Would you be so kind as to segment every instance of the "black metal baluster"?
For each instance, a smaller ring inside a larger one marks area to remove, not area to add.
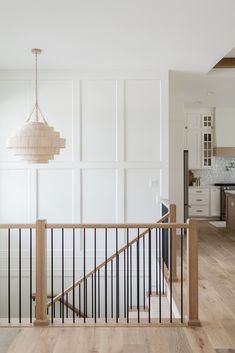
[[[118,246],[118,228],[116,228],[116,323],[118,323],[119,313],[119,263]]]
[[[88,313],[87,304],[88,300],[87,302],[87,277],[85,280],[85,287],[86,299],[85,303],[86,303],[85,309],[85,313],[86,319],[88,317]]]
[[[113,318],[113,260],[111,260],[111,318]]]
[[[126,241],[127,245],[127,323],[129,323],[129,228],[127,228],[127,237]]]
[[[53,325],[54,319],[54,309],[53,300],[54,296],[53,279],[54,274],[53,271],[54,273],[53,269],[54,271],[53,264],[53,227],[51,230],[51,322]]]
[[[138,227],[138,237],[136,247],[137,245],[137,303],[138,319],[138,324],[140,321],[140,292],[139,294],[140,287],[139,270],[140,270],[139,265],[139,238],[140,232]]]
[[[55,318],[56,314],[56,305],[57,304],[53,303],[53,318]]]
[[[146,302],[145,300],[146,296],[145,281],[145,236],[143,236],[143,306],[144,310],[146,306]]]
[[[30,228],[29,241],[30,258],[30,276],[29,281],[30,291],[29,295],[30,293],[30,323],[32,323],[32,228]]]
[[[30,228],[29,233],[29,319],[31,324],[32,322],[32,310],[33,312],[32,303],[32,269],[32,228]]]
[[[124,283],[123,283],[124,285],[124,304],[123,302],[124,308],[124,318],[126,318],[126,252],[124,249],[124,255],[123,253],[124,259],[124,279],[123,277]]]
[[[11,257],[10,248],[10,227],[8,230],[8,323],[12,322],[11,321],[11,285],[10,281],[11,277],[11,262],[10,255]]]
[[[161,272],[161,264],[162,258],[161,260],[162,255],[161,240],[161,229],[162,228],[158,229],[158,233],[159,247],[158,246],[159,250],[159,294],[158,292],[159,296],[159,323],[161,323],[161,297],[162,293],[161,292],[161,285],[162,281],[161,278],[162,273]]]
[[[68,318],[68,293],[66,293],[66,318]]]
[[[107,324],[107,228],[105,228],[105,321]]]
[[[62,319],[62,323],[64,323],[64,230],[62,227],[62,290],[61,311]]]
[[[183,304],[184,306],[183,297],[184,294],[183,289],[183,274],[184,276],[183,269],[183,247],[184,235],[184,231],[185,230],[181,229],[181,234],[180,247],[181,257],[180,261],[181,265],[181,323],[183,323],[183,317],[184,311]]]
[[[73,311],[73,323],[75,323],[75,228],[73,228],[73,292],[72,297],[73,295],[72,299]]]
[[[169,236],[170,244],[170,323],[172,323],[172,228],[170,228],[170,238]]]
[[[98,271],[98,318],[100,318],[100,268]]]
[[[148,311],[148,315],[149,323],[151,322],[151,302],[152,286],[152,282],[151,284],[152,278],[152,273],[151,268],[152,270],[151,261],[151,231],[149,228],[149,243],[148,241],[149,249],[149,271],[148,269],[149,275],[149,280],[148,297],[149,307]]]
[[[79,319],[81,316],[81,285],[79,282]]]
[[[133,307],[132,304],[132,244],[130,247],[130,305],[131,311]]]
[[[19,229],[19,323],[21,323],[21,229]]]
[[[97,301],[97,297],[96,299],[97,293],[96,294],[97,290],[97,282],[96,278],[97,274],[96,267],[96,227],[94,230],[94,272],[95,270],[94,275],[94,293],[95,291],[94,300],[94,321],[96,324],[97,312],[96,305]]]
[[[91,282],[91,286],[92,296],[91,300],[92,308],[92,319],[94,316],[94,277],[92,273]]]
[[[84,311],[83,309],[84,313],[84,324],[86,321],[86,277],[85,279],[86,273],[86,245],[85,241],[86,241],[85,237],[86,239],[85,232],[86,234],[85,229],[84,227],[83,234],[83,243],[84,247],[83,262],[83,275],[84,281],[83,279],[84,287],[84,291],[83,295],[84,295],[83,305]]]
[[[165,252],[165,238],[166,234],[168,237],[168,233],[169,232],[165,233],[165,229],[161,229],[161,233],[162,241],[161,239],[162,254],[161,259],[162,257],[162,293],[164,296],[165,292],[165,285],[164,281],[165,275],[164,273],[165,269],[165,264],[164,260]]]
[[[59,300],[60,306],[60,310],[59,315],[61,319],[62,316],[62,302],[60,298]]]
[[[156,233],[156,243],[155,241],[156,249],[156,295],[159,291],[158,284],[158,232],[157,228],[155,229]]]

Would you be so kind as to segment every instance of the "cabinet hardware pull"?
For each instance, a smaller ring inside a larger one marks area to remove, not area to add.
[[[196,210],[196,212],[202,212],[202,210]]]
[[[196,201],[204,201],[201,199],[196,199]]]

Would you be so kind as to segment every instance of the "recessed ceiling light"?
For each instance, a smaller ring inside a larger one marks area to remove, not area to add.
[[[216,92],[212,91],[208,91],[205,93],[209,96],[214,94]]]

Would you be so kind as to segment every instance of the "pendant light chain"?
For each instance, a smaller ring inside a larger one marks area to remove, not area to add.
[[[34,121],[39,122],[41,117],[44,123],[47,124],[47,122],[42,113],[39,106],[38,99],[38,54],[41,54],[41,49],[32,49],[32,52],[35,56],[35,104],[26,122],[29,122],[34,113],[35,113],[35,116]]]

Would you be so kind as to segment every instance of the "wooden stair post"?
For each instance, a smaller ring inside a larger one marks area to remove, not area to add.
[[[175,228],[173,229],[172,230],[172,260],[172,281],[176,281],[178,280],[177,275],[177,241],[176,228]],[[169,221],[171,223],[176,223],[176,205],[174,204],[170,204],[169,207],[170,218]]]
[[[187,232],[187,270],[188,268],[187,277],[187,290],[188,294],[187,309],[187,316],[189,326],[200,326],[198,302],[198,236],[197,221],[190,218],[187,222],[189,226]]]
[[[45,229],[46,221],[44,220],[37,220],[36,223],[36,318],[34,321],[34,326],[48,326],[49,322],[47,315],[47,252],[46,243],[47,245],[46,238],[46,227]]]

